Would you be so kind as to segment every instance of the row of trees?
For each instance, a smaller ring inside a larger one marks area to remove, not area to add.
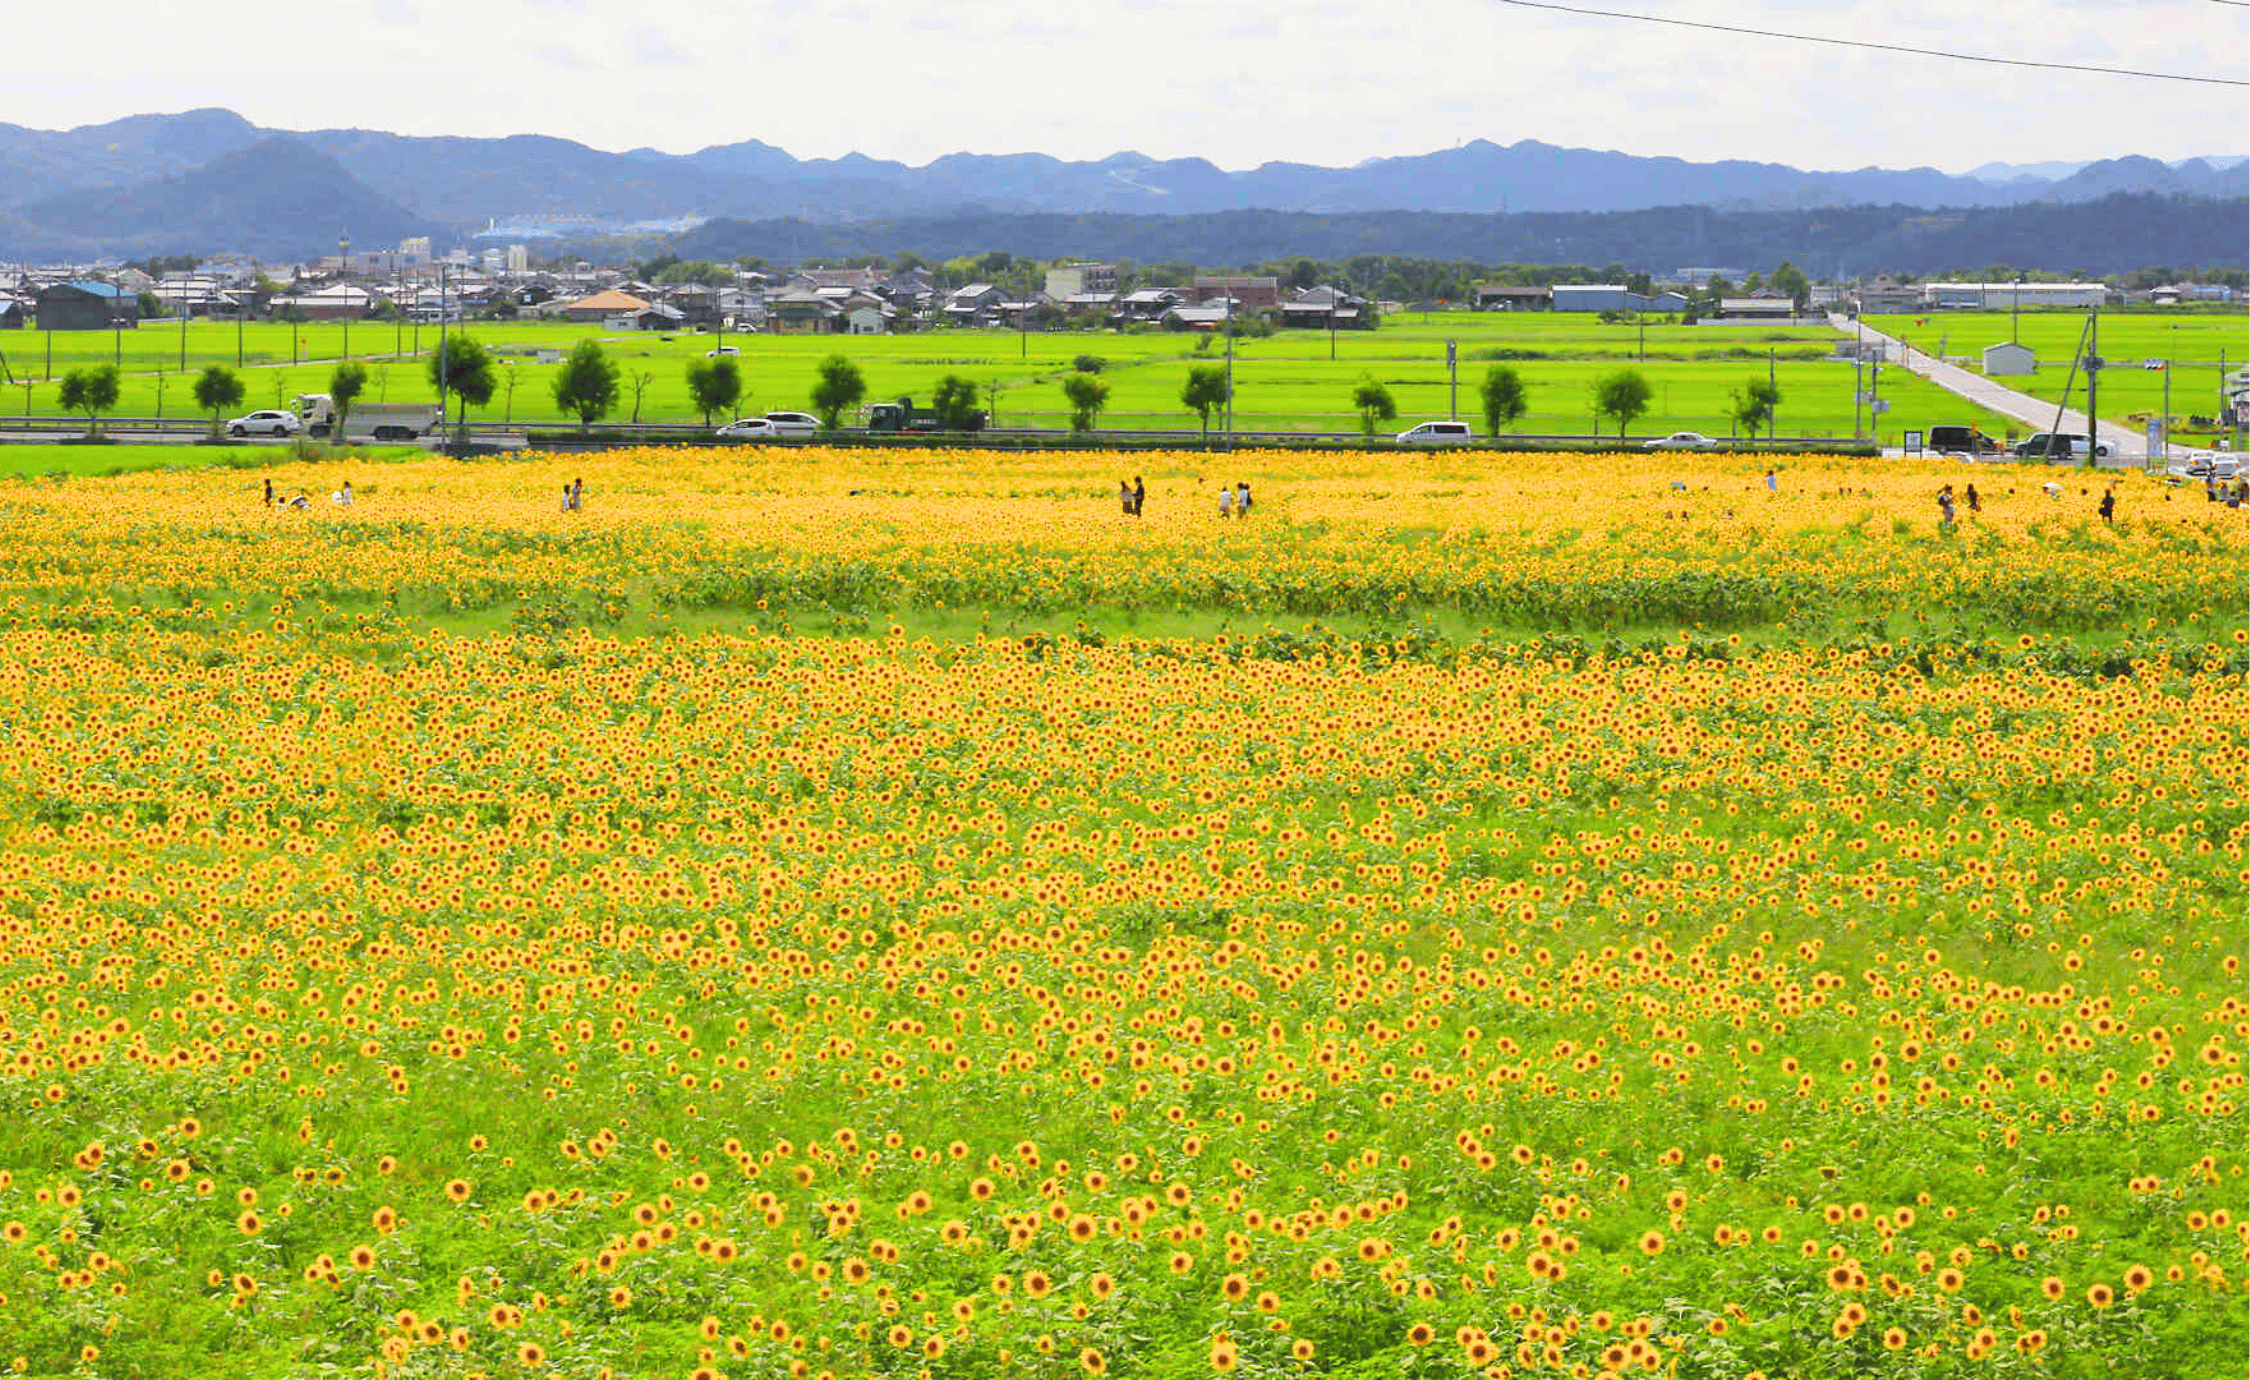
[[[550,384],[557,409],[579,418],[582,430],[610,414],[621,400],[624,374],[596,340],[581,340]],[[491,355],[466,335],[455,334],[428,364],[432,388],[450,390],[466,406],[486,406],[496,388]],[[715,414],[731,414],[748,394],[736,357],[719,356],[690,361],[685,374],[689,397],[708,425]],[[854,361],[834,354],[819,364],[810,405],[830,430],[867,395],[864,377]],[[1627,368],[1604,375],[1591,384],[1593,410],[1625,430],[1647,411],[1654,391],[1640,370]],[[121,378],[114,364],[70,370],[61,379],[58,401],[66,410],[86,413],[90,430],[119,400]],[[1498,434],[1528,413],[1529,387],[1516,368],[1495,364],[1477,387],[1488,434]],[[1092,431],[1112,391],[1096,358],[1083,355],[1062,383],[1073,433]],[[1222,365],[1191,365],[1178,395],[1182,406],[1197,415],[1207,442],[1213,413],[1230,402],[1230,383]],[[1770,379],[1753,376],[1732,393],[1732,418],[1753,438],[1763,426],[1770,438],[1782,393]],[[240,377],[231,368],[215,364],[202,371],[192,389],[198,408],[211,414],[214,437],[224,412],[240,407],[246,395]],[[938,383],[931,403],[944,430],[969,430],[978,400],[974,381],[949,374]],[[1399,415],[1395,398],[1383,383],[1365,378],[1353,389],[1352,402],[1367,437]],[[365,366],[348,360],[335,366],[328,383],[338,433],[367,380]],[[639,391],[653,376],[636,377],[636,421]]]

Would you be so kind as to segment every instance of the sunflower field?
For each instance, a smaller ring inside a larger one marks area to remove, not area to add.
[[[31,1376],[756,1378],[1487,1377],[2200,1376],[2239,1371],[2246,1328],[2246,725],[2243,513],[2147,478],[1879,460],[1655,458],[791,451],[299,462],[0,482],[0,1365]],[[1972,480],[1980,503],[1941,525],[1936,490]],[[1220,483],[1257,494],[1248,519],[1217,516]],[[1149,496],[1138,518],[1117,497],[1138,468]]]

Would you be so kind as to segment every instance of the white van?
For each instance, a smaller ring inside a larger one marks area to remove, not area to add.
[[[1474,438],[1468,423],[1456,421],[1433,421],[1423,423],[1399,434],[1394,438],[1399,444],[1445,446],[1469,444]]]

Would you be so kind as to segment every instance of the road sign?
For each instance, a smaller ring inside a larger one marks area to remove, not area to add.
[[[1902,444],[1903,451],[1909,455],[1919,455],[1923,449],[1923,432],[1916,430],[1908,430],[1903,433]]]

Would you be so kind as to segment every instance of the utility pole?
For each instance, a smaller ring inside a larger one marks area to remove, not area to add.
[[[2087,410],[2089,445],[2089,458],[2098,469],[2100,456],[2098,402],[2098,378],[2103,362],[2099,356],[2098,335],[2098,306],[2089,312],[2087,335],[2087,356],[2085,362],[2087,381]]]
[[[1855,369],[1855,382],[1854,401],[1855,405],[1854,440],[1859,440],[1862,434],[1861,417],[1861,407],[1866,394],[1863,371],[1865,367],[1864,351],[1865,337],[1864,321],[1855,313],[1859,338],[1854,357]]]
[[[447,401],[447,369],[449,362],[446,350],[446,326],[445,265],[441,259],[438,268],[440,294],[439,307],[439,321],[440,331],[438,351],[439,366],[438,385],[440,408],[438,430],[441,436],[445,426]]]
[[[2161,432],[2161,452],[2158,458],[2160,465],[2168,467],[2169,455],[2170,417],[2170,382],[2173,364],[2173,360],[2167,356],[2164,366]]]
[[[1458,420],[1458,407],[1457,342],[1449,339],[1446,343],[1446,354],[1449,377],[1449,420]]]
[[[1231,453],[1234,447],[1234,338],[1232,328],[1233,290],[1231,284],[1223,288],[1223,314],[1226,343],[1226,414],[1227,450]]]
[[[1778,395],[1775,368],[1775,348],[1769,345],[1769,395]],[[1775,435],[1775,425],[1778,402],[1777,400],[1773,407],[1769,409],[1768,420],[1768,441],[1772,441]]]
[[[181,324],[179,354],[179,370],[184,373],[186,369],[186,349],[189,309],[183,292],[179,307],[181,314]]]

